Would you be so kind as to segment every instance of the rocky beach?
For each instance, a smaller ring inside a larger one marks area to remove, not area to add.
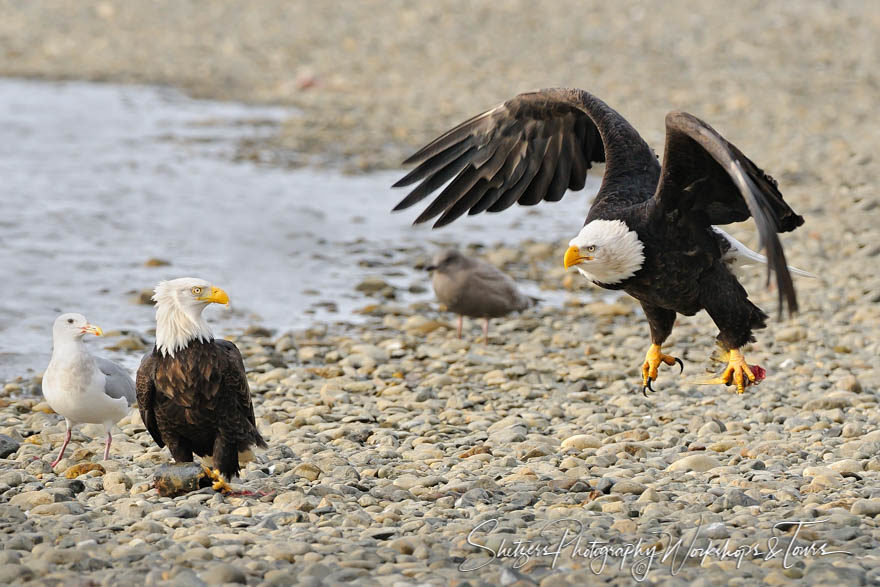
[[[742,394],[699,383],[723,368],[713,357],[715,328],[705,313],[679,319],[666,347],[685,362],[685,372],[664,368],[649,397],[638,392],[649,327],[632,299],[607,295],[561,267],[569,235],[538,235],[522,242],[458,243],[549,299],[534,309],[493,322],[488,345],[482,345],[479,322],[466,320],[464,338],[455,338],[455,317],[426,301],[404,302],[407,291],[430,286],[421,267],[434,252],[442,230],[406,250],[410,265],[376,263],[373,276],[352,280],[349,290],[362,298],[355,317],[290,330],[263,323],[221,335],[237,343],[245,358],[258,426],[270,445],[233,485],[249,495],[224,495],[207,487],[176,496],[161,496],[153,477],[171,456],[155,445],[135,412],[118,423],[109,460],[101,461],[103,426],[79,426],[61,464],[50,467],[64,436],[64,421],[42,401],[39,376],[23,372],[3,384],[0,407],[0,583],[66,585],[338,584],[397,585],[769,584],[864,585],[880,582],[880,375],[876,368],[880,322],[880,213],[872,123],[878,96],[879,12],[868,3],[666,3],[520,2],[111,2],[0,2],[0,76],[171,85],[197,97],[295,108],[277,131],[240,139],[233,160],[283,169],[310,165],[356,173],[398,167],[400,159],[438,133],[520,91],[551,85],[589,89],[621,112],[662,155],[665,112],[684,109],[707,120],[779,181],[780,190],[807,223],[783,238],[788,263],[819,275],[818,279],[796,278],[801,313],[780,321],[760,266],[743,281],[753,300],[773,316],[747,355],[767,370],[767,379]],[[729,232],[755,247],[754,225],[745,222]],[[135,336],[152,345],[151,324],[145,323]],[[118,340],[112,336],[90,346],[96,352]],[[388,190],[387,209],[403,195]],[[12,295],[26,295],[26,284],[15,284]],[[142,349],[127,351],[135,363]]]

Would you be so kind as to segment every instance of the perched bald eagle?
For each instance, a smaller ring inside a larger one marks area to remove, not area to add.
[[[715,383],[735,384],[739,393],[758,379],[739,349],[753,339],[752,330],[764,328],[767,315],[752,303],[728,265],[738,260],[764,260],[777,277],[780,315],[784,299],[791,314],[797,311],[796,294],[777,233],[791,231],[804,222],[785,202],[774,180],[707,124],[686,112],[671,112],[666,117],[666,141],[663,166],[639,134],[622,116],[588,92],[575,89],[549,89],[520,95],[453,128],[404,161],[418,166],[394,185],[405,186],[423,180],[394,209],[408,208],[449,182],[415,222],[419,223],[440,216],[434,227],[442,226],[465,214],[500,211],[514,204],[533,205],[543,200],[558,201],[568,189],[581,190],[592,162],[605,162],[604,178],[580,232],[571,242],[563,260],[566,268],[573,266],[602,288],[623,290],[640,302],[650,325],[651,343],[642,367],[643,391],[650,389],[661,363],[671,365],[682,361],[661,352],[661,346],[671,332],[677,314],[691,315],[705,309],[720,330],[717,340],[728,355],[728,366]],[[754,218],[767,259],[748,249],[715,226],[742,221]]]
[[[192,462],[194,453],[209,460],[228,481],[240,471],[239,453],[248,454],[253,447],[267,447],[258,431],[242,356],[234,344],[224,340],[215,340],[210,328],[202,316],[203,309],[210,303],[228,304],[228,296],[224,291],[200,279],[182,278],[158,283],[152,299],[156,302],[156,341],[154,349],[144,357],[137,373],[136,383],[138,404],[141,416],[150,434],[160,447],[167,445],[175,462]]]

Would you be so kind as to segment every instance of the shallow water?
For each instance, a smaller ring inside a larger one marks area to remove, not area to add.
[[[557,203],[465,218],[439,231],[410,226],[418,211],[388,212],[405,192],[388,188],[401,172],[346,176],[332,171],[308,169],[291,170],[235,160],[238,140],[275,131],[291,110],[190,99],[168,88],[80,83],[57,83],[0,79],[0,276],[0,381],[43,371],[51,353],[51,323],[60,312],[78,311],[106,330],[132,330],[143,333],[154,326],[152,307],[132,302],[137,292],[151,288],[161,279],[198,275],[224,288],[231,297],[230,307],[205,310],[217,336],[257,324],[281,331],[306,326],[317,321],[357,320],[351,311],[372,302],[353,288],[366,275],[379,275],[398,286],[427,281],[425,275],[405,263],[406,247],[442,242],[516,245],[525,239],[575,234],[582,224],[589,189]],[[149,258],[168,259],[170,266],[146,267]],[[131,354],[118,357],[132,367],[137,359]],[[429,292],[397,302],[431,298]],[[538,291],[533,284],[524,283],[525,291]],[[334,301],[335,311],[320,303]],[[91,341],[92,349],[108,343]]]

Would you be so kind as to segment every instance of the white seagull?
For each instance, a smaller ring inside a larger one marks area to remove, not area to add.
[[[43,394],[50,407],[66,419],[66,435],[58,457],[50,466],[55,467],[61,460],[71,437],[71,424],[90,423],[103,424],[107,432],[104,460],[108,459],[112,440],[111,429],[113,425],[127,415],[131,407],[136,401],[135,385],[131,376],[124,368],[108,360],[92,356],[87,350],[83,340],[85,334],[90,333],[99,336],[104,334],[100,327],[90,324],[83,315],[69,312],[58,317],[53,324],[53,353],[42,383]]]

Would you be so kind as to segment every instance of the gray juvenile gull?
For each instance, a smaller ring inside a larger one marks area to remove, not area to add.
[[[442,226],[465,214],[502,211],[515,203],[533,205],[543,201],[559,201],[568,190],[581,190],[592,163],[605,162],[603,181],[578,235],[570,241],[563,265],[575,268],[599,287],[624,291],[640,302],[650,328],[650,345],[642,367],[642,391],[650,390],[661,364],[673,365],[680,360],[660,352],[679,314],[691,316],[705,309],[720,331],[717,340],[728,356],[728,367],[713,383],[735,384],[739,394],[763,375],[747,363],[741,348],[755,339],[752,332],[765,327],[767,315],[748,299],[748,294],[729,269],[727,255],[736,245],[717,226],[754,219],[762,248],[766,249],[767,279],[775,272],[780,316],[785,302],[791,314],[799,305],[778,233],[790,232],[805,222],[785,201],[774,180],[704,121],[684,112],[670,112],[666,117],[666,141],[662,166],[652,149],[623,117],[598,98],[582,90],[557,88],[521,94],[460,124],[418,151],[406,161],[417,166],[394,186],[399,187],[420,182],[394,209],[408,208],[441,189],[415,222],[424,222],[439,216],[434,226]]]
[[[61,460],[71,437],[71,426],[80,423],[90,423],[103,424],[107,432],[104,460],[108,459],[112,440],[111,429],[113,425],[127,415],[136,398],[134,382],[127,371],[115,363],[99,357],[93,357],[87,350],[83,340],[84,335],[88,333],[100,336],[104,332],[98,327],[89,323],[83,315],[69,312],[58,317],[53,324],[53,353],[42,382],[42,391],[47,402],[54,411],[65,418],[66,428],[65,439],[58,456],[50,466],[55,467]]]
[[[484,344],[488,342],[488,331],[489,319],[503,316],[515,311],[522,311],[534,305],[538,300],[520,293],[512,279],[491,264],[465,256],[457,250],[451,249],[436,254],[431,265],[425,268],[433,272],[432,283],[437,299],[451,311],[458,314],[458,337],[461,338],[463,316],[483,319]]]

